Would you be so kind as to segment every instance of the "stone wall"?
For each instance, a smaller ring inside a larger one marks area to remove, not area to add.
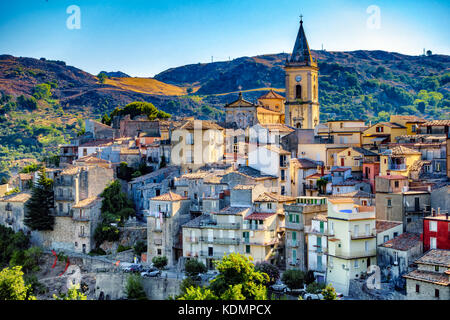
[[[129,274],[119,273],[96,273],[96,285],[95,298],[98,299],[102,291],[105,298],[108,296],[111,300],[126,298],[125,290],[127,281]],[[171,296],[181,294],[179,289],[182,279],[165,278],[161,277],[162,278],[142,278],[142,284],[149,300],[164,300]]]
[[[446,286],[443,286],[431,283],[421,281],[417,281],[412,279],[406,279],[406,283],[407,297],[408,300],[437,300],[450,301],[450,287]],[[439,298],[435,297],[435,289],[439,290]],[[416,285],[419,285],[419,293],[416,292]]]
[[[359,300],[406,300],[406,295],[394,290],[394,286],[389,283],[381,283],[381,289],[370,289],[367,287],[366,280],[352,279],[349,285],[349,296]]]

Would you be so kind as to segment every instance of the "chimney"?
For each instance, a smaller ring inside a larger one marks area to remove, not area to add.
[[[438,217],[440,214],[440,207],[438,207],[437,212]]]
[[[433,207],[431,210],[431,216],[433,216],[434,218],[435,214],[435,210]]]
[[[324,167],[322,164],[321,169],[321,174],[323,177],[324,173]]]
[[[448,210],[445,215],[446,215],[446,220],[450,219],[449,218],[449,215]]]

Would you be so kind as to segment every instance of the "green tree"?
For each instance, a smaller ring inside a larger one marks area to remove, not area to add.
[[[186,288],[186,293],[177,299],[180,300],[218,300],[217,296],[213,293],[210,289],[202,287],[191,286],[190,288]]]
[[[108,114],[105,113],[102,118],[101,121],[102,123],[107,125],[110,126],[111,124],[111,119],[108,115]]]
[[[75,286],[73,286],[69,289],[68,289],[67,293],[62,293],[58,296],[55,294],[53,294],[54,301],[55,300],[87,300],[87,296],[81,292],[80,288],[79,290],[79,285]]]
[[[326,185],[328,184],[328,180],[327,180],[323,178],[319,178],[316,182],[318,189],[319,189],[319,193],[324,194],[326,193]]]
[[[133,248],[136,255],[141,256],[141,254],[147,251],[147,245],[145,241],[140,240],[138,241],[137,241]]]
[[[304,286],[305,274],[303,271],[296,269],[291,269],[286,271],[285,271],[282,276],[282,281],[291,289],[299,289],[303,287]]]
[[[313,282],[315,281],[315,279],[314,272],[312,270],[308,270],[305,276],[305,280],[304,280],[306,285],[308,285]]]
[[[41,84],[39,84],[34,87],[34,90],[33,95],[36,99],[40,100],[49,98],[50,96],[51,98],[51,87],[49,84],[45,83]]]
[[[193,287],[198,287],[198,285],[196,281],[190,277],[184,278],[180,285],[180,288],[181,296],[185,295],[187,293],[187,289]]]
[[[196,259],[189,259],[185,264],[185,271],[187,275],[191,278],[193,278],[199,274],[199,273],[203,273],[207,271],[207,269],[203,262],[199,261]]]
[[[108,185],[101,194],[102,200],[101,212],[104,217],[114,217],[113,221],[106,221],[109,222],[113,222],[118,220],[122,222],[132,216],[135,216],[135,212],[133,208],[133,204],[127,196],[127,194],[123,192],[120,182],[117,179]]]
[[[10,262],[10,266],[22,266],[24,272],[26,273],[31,272],[35,272],[39,271],[39,265],[41,262],[43,251],[41,247],[34,246],[26,250],[15,250],[11,258]]]
[[[217,277],[210,282],[210,288],[217,297],[225,298],[231,295],[237,298],[242,296],[249,300],[263,300],[267,299],[267,290],[266,285],[270,280],[267,274],[256,271],[253,263],[251,262],[252,258],[247,257],[237,253],[230,253],[229,255],[225,255],[220,261],[216,262],[216,268],[219,273]]]
[[[313,282],[309,284],[306,289],[307,292],[310,293],[316,294],[321,292],[325,287],[325,284],[316,282]]]
[[[162,269],[167,265],[168,261],[167,257],[163,256],[155,256],[154,258],[153,256],[152,262],[156,268],[161,269]]]
[[[328,284],[322,291],[323,299],[326,300],[337,300],[337,296],[336,292],[334,288],[331,284]]]
[[[104,73],[102,72],[98,74],[97,77],[100,83],[103,84],[105,83],[105,80],[109,77]]]
[[[267,262],[260,262],[262,263],[257,263],[255,266],[255,270],[262,273],[266,273],[269,277],[269,281],[266,285],[271,285],[275,283],[279,279],[280,275],[280,273],[278,267],[274,265]]]
[[[32,188],[32,195],[30,199],[26,204],[26,211],[24,221],[25,225],[29,227],[32,230],[37,230],[41,231],[46,230],[53,230],[54,222],[55,219],[53,215],[54,203],[53,180],[47,177],[44,169],[42,169],[39,174],[38,182]]]
[[[24,273],[22,271],[20,266],[10,268],[6,268],[0,271],[0,300],[37,300],[33,295],[32,297],[32,290],[31,285],[26,285],[23,277]]]
[[[133,274],[128,277],[126,286],[125,291],[128,300],[147,300],[147,296],[143,287],[141,280],[141,276],[138,274]]]

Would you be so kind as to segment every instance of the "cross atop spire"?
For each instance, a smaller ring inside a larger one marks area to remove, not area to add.
[[[288,62],[291,63],[299,63],[307,65],[311,65],[313,61],[309,47],[304,30],[303,25],[303,15],[300,15],[300,26],[292,54]]]

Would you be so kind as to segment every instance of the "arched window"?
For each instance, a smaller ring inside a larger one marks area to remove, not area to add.
[[[301,92],[302,90],[301,85],[296,85],[296,99],[300,99],[302,98],[302,94]]]

